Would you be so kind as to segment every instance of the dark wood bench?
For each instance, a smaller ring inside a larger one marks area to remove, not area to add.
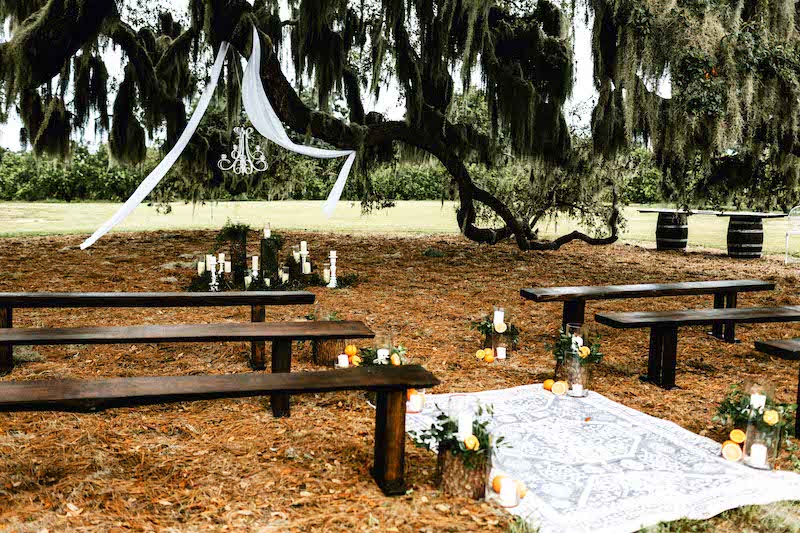
[[[714,308],[735,308],[737,304],[737,296],[739,292],[747,292],[772,290],[776,287],[774,283],[757,280],[721,280],[717,281],[685,282],[677,283],[595,286],[549,287],[520,289],[521,297],[536,302],[563,302],[562,327],[570,323],[583,323],[585,318],[585,305],[587,300],[602,300],[697,295],[714,295]],[[715,324],[712,328],[711,335],[730,342],[735,342],[735,325]]]
[[[102,344],[190,342],[230,342],[243,341],[272,343],[272,373],[287,373],[291,371],[291,350],[293,341],[310,340],[372,338],[375,334],[361,322],[331,321],[301,322],[259,323],[228,323],[183,325],[58,328],[12,328],[0,329],[0,346],[27,345]],[[273,416],[290,416],[289,394],[273,393],[272,398]]]
[[[311,393],[347,390],[368,390],[377,392],[373,477],[386,495],[405,494],[404,462],[406,390],[412,388],[430,388],[439,384],[439,380],[420,365],[390,366],[354,368],[330,371],[278,374],[251,373],[230,375],[217,375],[117,378],[89,380],[43,380],[0,383],[0,411],[24,411],[39,410],[60,411],[93,410],[124,406],[222,398],[232,398],[267,395]]]
[[[675,388],[675,379],[677,348],[677,329],[682,326],[719,325],[733,326],[738,323],[767,323],[800,321],[800,306],[784,306],[786,307],[757,308],[698,309],[694,310],[642,312],[598,313],[595,318],[598,323],[617,328],[650,328],[650,342],[647,380],[667,389]]]
[[[13,328],[14,309],[31,308],[141,308],[251,306],[251,322],[265,322],[265,306],[302,305],[314,304],[315,294],[305,291],[253,291],[251,292],[135,293],[115,292],[93,293],[60,293],[44,292],[22,293],[0,293],[0,328]],[[253,342],[251,349],[250,365],[259,370],[265,368],[265,347],[263,342]],[[0,346],[0,374],[9,373],[13,368],[12,346]]]
[[[789,339],[762,341],[755,341],[755,350],[784,359],[789,360],[800,360],[800,337],[793,339]],[[795,421],[795,436],[800,438],[800,416],[796,416]],[[797,404],[800,405],[800,375],[798,379],[797,400]]]

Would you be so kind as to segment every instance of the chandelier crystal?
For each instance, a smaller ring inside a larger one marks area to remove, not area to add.
[[[265,171],[268,167],[264,153],[260,145],[256,145],[251,153],[249,140],[250,136],[253,132],[253,127],[235,127],[234,132],[238,138],[237,145],[233,147],[230,158],[224,153],[218,163],[219,168],[224,171],[232,171],[237,174],[242,175]]]

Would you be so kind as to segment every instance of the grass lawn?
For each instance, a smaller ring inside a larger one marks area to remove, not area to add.
[[[327,219],[321,212],[322,202],[308,201],[283,201],[279,202],[223,202],[214,204],[196,205],[175,203],[170,214],[160,214],[152,207],[142,205],[118,227],[118,231],[149,231],[161,229],[211,229],[221,227],[228,219],[248,223],[257,228],[269,219],[275,228],[292,230],[351,232],[357,233],[368,232],[386,234],[459,234],[455,216],[455,204],[451,202],[423,201],[398,202],[395,208],[362,215],[359,203],[341,202],[334,217]],[[115,212],[120,204],[104,203],[14,203],[0,203],[0,236],[63,234],[90,234]],[[697,214],[689,219],[689,246],[723,250],[726,248],[727,218]],[[626,226],[623,236],[623,242],[654,243],[657,214],[639,214],[636,206],[625,207]],[[784,250],[784,219],[765,220],[765,252],[769,254],[782,254]],[[575,229],[577,225],[568,220],[550,223],[539,230],[544,237],[553,237]]]

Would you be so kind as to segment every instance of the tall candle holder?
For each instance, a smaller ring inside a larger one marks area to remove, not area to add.
[[[330,267],[330,280],[327,287],[332,289],[337,287],[337,283],[336,272],[337,268],[336,264],[337,258],[337,254],[335,250],[331,250],[329,255]]]

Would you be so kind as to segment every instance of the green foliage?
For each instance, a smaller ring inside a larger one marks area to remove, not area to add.
[[[489,423],[493,414],[492,406],[479,405],[473,423],[472,434],[478,439],[479,447],[476,451],[467,449],[464,442],[457,437],[458,427],[457,421],[451,419],[447,414],[441,413],[430,428],[420,431],[410,432],[410,436],[417,446],[424,448],[431,448],[434,444],[440,450],[444,450],[448,453],[461,457],[467,469],[473,469],[484,464],[482,458],[491,456],[493,449],[505,446],[503,435],[494,440],[488,429]]]
[[[360,348],[360,354],[363,366],[370,366],[389,365],[391,362],[391,357],[396,354],[400,359],[401,366],[402,365],[408,364],[410,360],[407,356],[407,348],[400,344],[391,348],[389,355],[384,357],[379,356],[375,347],[368,347]]]
[[[736,384],[731,386],[725,397],[720,403],[712,420],[729,428],[746,429],[751,414],[750,401],[750,394],[744,390],[741,385]],[[758,414],[763,415],[764,409],[771,409],[777,411],[781,417],[778,424],[783,443],[793,436],[794,426],[794,421],[797,405],[777,402],[768,397],[765,407]],[[757,420],[762,427],[764,422],[760,415]]]
[[[574,344],[572,335],[566,334],[562,328],[559,333],[559,337],[553,345],[547,347],[553,354],[555,361],[559,364],[564,364],[577,355],[581,365],[588,364],[596,364],[601,362],[604,356],[600,349],[600,337],[596,335],[587,336],[584,340],[584,344],[579,348]],[[588,353],[579,355],[581,348],[588,348]]]
[[[621,188],[621,199],[623,203],[638,203],[643,204],[656,203],[664,201],[662,190],[663,177],[653,158],[652,153],[642,148],[638,148],[632,151],[630,159],[633,166],[632,172],[628,173]]]

